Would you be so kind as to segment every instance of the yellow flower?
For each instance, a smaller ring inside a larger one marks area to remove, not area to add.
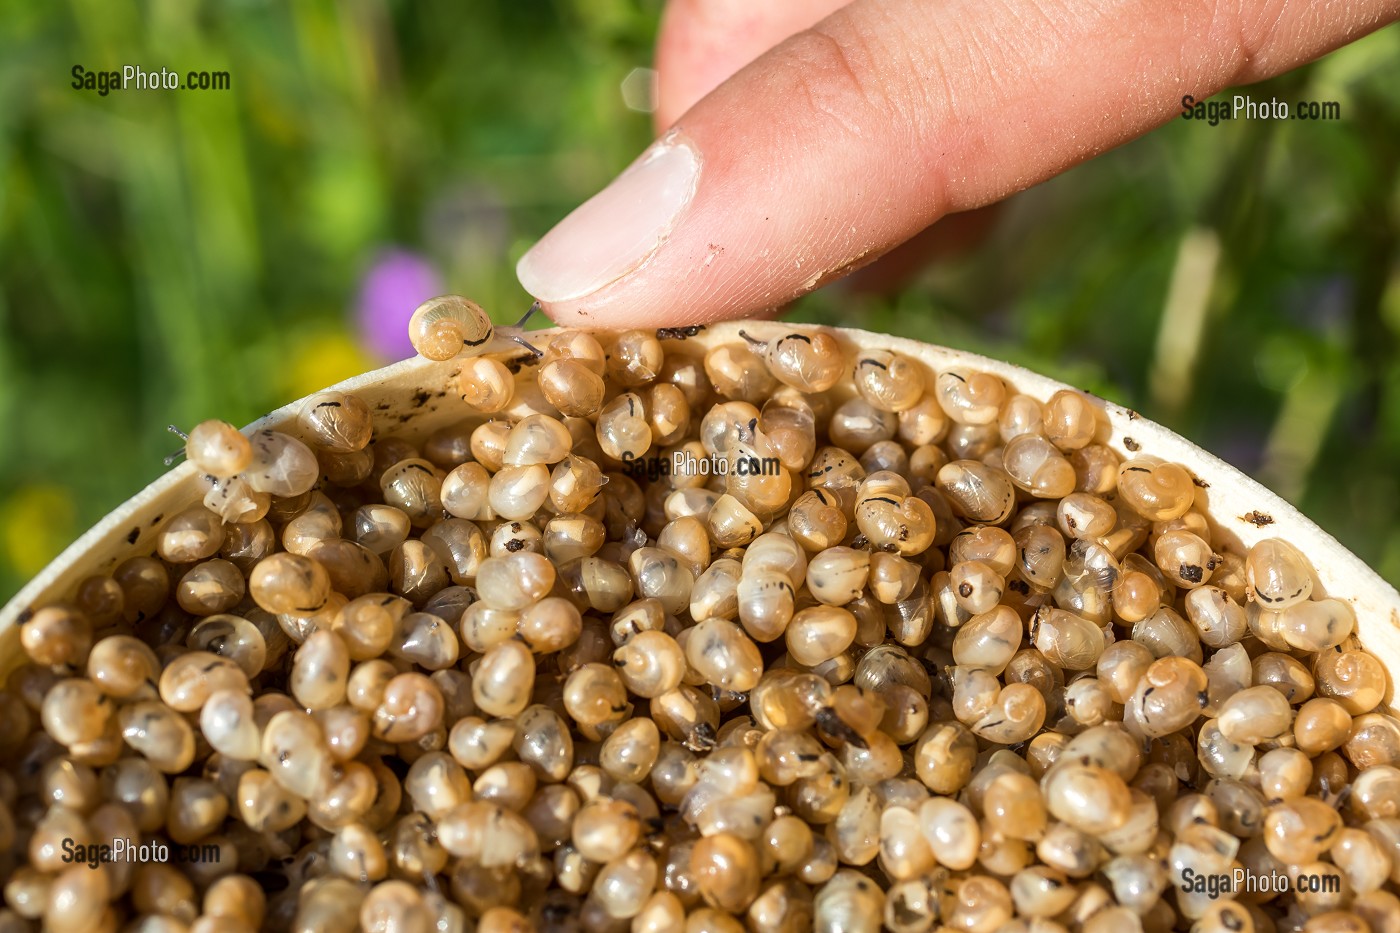
[[[331,385],[372,368],[374,364],[347,332],[337,331],[312,332],[301,338],[293,348],[286,370],[286,390],[288,398],[298,398],[315,393]]]
[[[66,487],[50,484],[23,485],[0,505],[0,554],[18,577],[25,578],[35,575],[47,565],[75,536],[76,511],[70,491]]]

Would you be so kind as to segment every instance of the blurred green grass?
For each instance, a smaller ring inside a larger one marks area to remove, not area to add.
[[[0,600],[82,530],[163,471],[162,457],[178,446],[164,427],[218,416],[241,424],[316,387],[379,362],[357,337],[351,313],[363,278],[386,247],[411,249],[436,266],[450,289],[475,297],[505,321],[529,304],[513,278],[514,261],[541,232],[628,162],[651,136],[647,116],[624,107],[619,84],[632,69],[647,65],[661,0],[532,0],[433,6],[381,0],[205,3],[0,0]],[[1160,420],[1275,486],[1393,581],[1400,581],[1400,352],[1400,262],[1400,30],[1393,26],[1308,68],[1249,90],[1252,97],[1341,101],[1343,121],[1205,124],[1180,121],[1009,202],[991,239],[979,249],[930,271],[891,299],[829,289],[799,304],[795,316],[902,333],[1007,358],[1081,385]],[[71,67],[228,70],[231,91],[95,94],[70,88]],[[1181,244],[1218,244],[1218,259],[1195,284],[1204,321],[1199,341],[1189,337],[1190,295],[1167,308]],[[1160,339],[1186,336],[1199,355],[1185,375],[1153,378]]]

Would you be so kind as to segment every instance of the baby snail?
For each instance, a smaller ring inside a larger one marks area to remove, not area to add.
[[[480,305],[461,296],[446,295],[430,299],[419,306],[412,314],[409,325],[410,340],[415,350],[425,358],[436,361],[450,360],[462,355],[471,356],[483,353],[497,335],[520,344],[536,358],[543,353],[525,340],[518,332],[541,306],[537,301],[514,326],[496,328],[485,310]]]
[[[837,340],[829,333],[820,330],[810,334],[797,332],[783,334],[766,341],[758,339],[741,330],[739,334],[762,355],[770,371],[777,380],[804,393],[815,393],[827,391],[845,374],[845,356]]]
[[[247,469],[252,464],[253,450],[249,438],[229,423],[212,419],[198,423],[186,436],[172,425],[168,430],[185,439],[184,455],[200,472],[221,479],[230,478]]]

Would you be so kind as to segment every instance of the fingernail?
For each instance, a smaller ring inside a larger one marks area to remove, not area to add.
[[[699,152],[685,135],[675,130],[658,140],[607,187],[568,215],[522,257],[517,266],[517,278],[528,293],[545,302],[561,302],[585,297],[634,271],[663,244],[695,193],[701,168]]]

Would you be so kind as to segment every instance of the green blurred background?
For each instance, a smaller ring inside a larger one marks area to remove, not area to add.
[[[253,0],[218,3],[0,0],[0,600],[84,529],[157,475],[178,443],[164,428],[215,416],[239,423],[399,353],[403,319],[425,290],[447,289],[476,297],[502,320],[515,319],[530,301],[514,281],[513,264],[535,237],[624,166],[650,139],[648,115],[635,108],[648,62],[661,0],[521,0],[430,5],[368,0],[282,4]],[[1014,360],[1141,410],[1237,464],[1294,501],[1395,583],[1400,580],[1400,352],[1400,177],[1400,30],[1393,26],[1309,67],[1248,91],[1256,99],[1340,101],[1342,121],[1204,123],[1181,121],[1012,200],[982,247],[928,271],[891,298],[836,287],[799,303],[795,317],[898,332]],[[70,88],[72,67],[229,71],[230,91],[93,93]]]

